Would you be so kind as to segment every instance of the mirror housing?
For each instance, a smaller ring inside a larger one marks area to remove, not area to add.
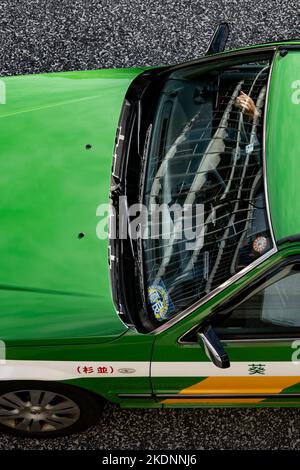
[[[218,367],[224,369],[230,367],[230,362],[228,354],[225,351],[222,344],[211,325],[207,325],[197,333],[197,337],[199,342],[204,344],[206,354],[211,361]]]
[[[229,33],[229,26],[227,22],[221,22],[216,29],[210,43],[205,55],[209,55],[224,51],[228,39]]]

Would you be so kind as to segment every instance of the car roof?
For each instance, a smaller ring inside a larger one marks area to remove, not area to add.
[[[299,138],[300,108],[300,48],[288,49],[286,54],[276,53],[273,63],[270,79],[266,117],[265,147],[266,177],[270,216],[275,240],[277,244],[283,239],[300,233],[300,161]]]

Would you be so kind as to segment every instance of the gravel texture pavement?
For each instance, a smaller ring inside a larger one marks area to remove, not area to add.
[[[0,449],[54,449],[58,450],[73,449],[128,449],[167,450],[184,449],[188,450],[199,449],[248,449],[279,449],[283,450],[300,449],[300,409],[170,409],[161,410],[153,409],[121,409],[116,406],[108,404],[104,412],[101,423],[78,435],[50,440],[24,439],[17,439],[0,433]]]
[[[223,19],[230,23],[232,31],[229,43],[230,47],[300,36],[299,0],[218,0],[52,0],[0,0],[0,37],[1,51],[0,70],[2,75],[68,70],[164,64],[178,62],[199,57],[206,48],[215,26]],[[13,438],[0,434],[0,449],[162,449],[300,449],[300,409],[231,409],[122,410],[109,404],[105,409],[103,421],[84,433],[66,438],[44,441]]]
[[[165,63],[173,63],[199,57],[207,46],[210,37],[217,24],[222,20],[228,20],[233,31],[228,46],[233,47],[259,42],[300,36],[299,1],[292,0],[146,0],[0,0],[0,14],[1,74],[13,74],[108,67],[123,67],[139,65],[155,65]]]

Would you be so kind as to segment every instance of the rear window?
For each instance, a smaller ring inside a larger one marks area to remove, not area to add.
[[[273,246],[267,214],[264,186],[262,154],[263,134],[262,130],[268,78],[270,71],[270,56],[263,55],[250,62],[223,62],[219,64],[187,67],[172,73],[167,79],[160,95],[149,146],[143,191],[143,200],[148,216],[145,222],[142,252],[144,283],[148,308],[148,316],[154,326],[169,320],[212,292],[237,273],[268,252]]]

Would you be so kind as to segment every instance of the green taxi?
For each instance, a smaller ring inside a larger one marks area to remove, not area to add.
[[[200,60],[169,66],[54,73],[8,77],[1,79],[0,127],[1,131],[0,174],[1,209],[0,248],[1,349],[0,374],[0,429],[20,436],[51,437],[79,431],[99,420],[106,400],[124,407],[300,407],[300,212],[300,170],[299,149],[300,95],[300,41],[260,45],[227,52],[212,47]]]

